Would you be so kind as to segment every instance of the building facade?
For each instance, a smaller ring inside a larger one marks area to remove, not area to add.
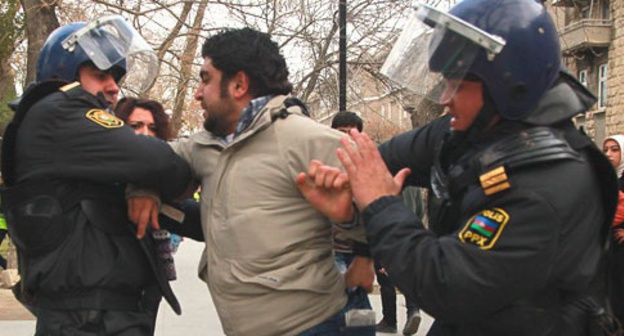
[[[584,128],[597,144],[601,145],[605,137],[613,134],[624,133],[624,96],[620,87],[624,80],[624,64],[622,64],[624,49],[624,0],[548,0],[546,3],[558,27],[562,52],[563,62],[572,73],[597,97],[598,101],[591,110],[576,118],[577,125]]]
[[[405,96],[405,91],[397,89],[374,77],[368,72],[356,67],[349,67],[348,76],[348,85],[347,110],[357,113],[363,119],[365,132],[375,141],[379,143],[384,141],[395,135],[406,131],[412,128],[412,117],[410,108],[412,99]],[[313,112],[313,118],[326,125],[331,125],[332,119],[338,111],[336,104],[330,106],[321,104],[319,95],[313,95],[306,101]],[[333,92],[322,87],[320,92]],[[338,95],[329,95],[333,97]]]

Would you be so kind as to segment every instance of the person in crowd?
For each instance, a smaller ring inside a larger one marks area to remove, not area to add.
[[[336,167],[315,164],[307,173],[317,187],[330,186],[325,190],[353,195],[362,215],[373,257],[383,265],[399,289],[436,319],[428,335],[591,335],[599,329],[608,334],[617,334],[616,325],[605,309],[605,245],[617,202],[617,179],[611,164],[590,139],[576,129],[570,118],[591,108],[596,98],[562,67],[557,28],[542,3],[531,0],[463,0],[446,12],[421,3],[383,66],[382,72],[402,84],[424,93],[445,106],[446,115],[422,127],[394,137],[378,148],[366,134],[352,130],[337,153],[347,173],[335,173]],[[429,231],[404,203],[399,194],[404,183],[427,188],[443,201],[438,213],[429,220]]]
[[[1,203],[0,204],[0,244],[1,246],[4,240],[7,236],[8,231],[7,227],[6,222],[2,208]],[[7,259],[0,255],[0,267],[4,270],[8,269],[7,268]],[[1,174],[0,173],[0,188],[3,184],[3,182]],[[1,194],[0,196],[0,203],[1,201]]]
[[[207,283],[225,334],[232,335],[337,335],[345,325],[345,312],[350,309],[345,282],[334,262],[331,238],[331,225],[356,226],[358,222],[353,209],[346,209],[352,202],[351,196],[333,192],[329,194],[306,179],[303,173],[312,160],[328,161],[338,165],[335,151],[340,145],[341,133],[311,119],[304,103],[289,95],[293,88],[288,79],[288,69],[277,45],[268,34],[248,28],[223,30],[207,39],[202,46],[203,63],[200,70],[200,81],[194,96],[204,109],[204,130],[173,144],[177,153],[190,163],[194,178],[201,181],[202,222],[206,245],[200,264],[200,275]],[[332,193],[339,195],[333,201],[335,210],[324,209],[328,216],[312,207],[320,192],[331,198]],[[151,212],[156,203],[149,198],[141,198],[144,208],[136,213]],[[140,226],[144,224],[139,216],[130,215]],[[363,240],[363,231],[354,229],[354,234],[359,233]]]
[[[162,104],[157,101],[149,99],[142,99],[130,97],[121,98],[115,107],[115,116],[121,119],[138,134],[155,137],[167,141],[172,140],[170,124],[170,118],[166,113]]]
[[[367,292],[372,291],[375,276],[374,263],[370,256],[368,245],[366,245],[349,238],[349,233],[337,226],[332,227],[333,241],[333,248],[336,262],[341,273],[345,274],[350,267],[351,269],[347,276],[359,277],[364,278],[360,280],[354,280],[354,282],[370,284],[367,288],[357,287],[349,289],[349,295],[353,297],[354,303],[354,308],[363,309],[372,309]],[[363,126],[363,120],[356,113],[348,111],[337,112],[332,121],[331,127],[345,133],[354,128],[362,132]]]
[[[375,263],[375,270],[380,289],[380,293],[382,304],[382,318],[376,326],[376,331],[384,333],[397,333],[397,325],[396,288],[392,278],[381,264]],[[424,215],[424,208],[422,194],[418,187],[410,186],[406,186],[401,193],[404,202],[416,215],[421,221]],[[420,325],[421,319],[419,308],[417,304],[407,296],[405,296],[406,315],[407,314],[406,322],[402,331],[403,335],[412,335],[416,333]]]
[[[180,306],[169,285],[152,236],[136,228],[129,220],[125,194],[127,184],[157,190],[166,201],[183,193],[191,176],[189,165],[176,154],[166,142],[150,137],[140,137],[110,112],[117,101],[120,80],[124,77],[130,78],[141,69],[157,69],[155,54],[144,39],[119,15],[109,15],[90,23],[78,22],[62,26],[51,33],[44,44],[37,62],[36,82],[21,98],[14,117],[5,132],[2,144],[2,173],[6,187],[2,191],[2,199],[9,231],[18,253],[18,267],[21,278],[19,297],[35,312],[37,319],[35,335],[153,335],[156,312],[163,295],[176,313],[180,313]],[[138,76],[137,88],[150,86],[157,72],[149,71]]]
[[[354,128],[361,132],[362,132],[363,128],[363,121],[361,117],[357,113],[349,111],[340,111],[333,116],[331,127],[334,129],[336,129],[344,133],[348,134],[349,131]]]
[[[172,140],[170,124],[170,118],[165,112],[163,105],[157,101],[149,99],[140,99],[132,97],[125,97],[119,100],[115,108],[115,115],[123,121],[134,130],[136,134],[155,137],[165,141]],[[160,230],[159,236],[169,240],[170,251],[163,247],[163,258],[169,265],[171,263],[170,272],[174,271],[173,266],[173,259],[171,254],[176,252],[183,238],[179,235],[165,230]],[[198,226],[200,222],[194,223],[178,223],[173,216],[167,216],[167,210],[159,216],[159,223],[166,227],[184,225],[189,225]],[[185,209],[185,212],[199,212],[199,206],[197,202],[185,201],[180,204],[176,204],[175,207]],[[165,205],[169,211],[178,212],[170,205]],[[184,218],[197,218],[197,216],[189,217]]]
[[[622,325],[624,321],[624,191],[624,185],[623,181],[624,177],[624,154],[622,151],[624,144],[624,135],[617,134],[606,138],[603,143],[603,151],[613,166],[616,171],[618,179],[619,195],[618,207],[612,224],[609,260],[609,298],[613,313]]]
[[[396,333],[397,329],[396,306],[396,289],[384,268],[380,265],[373,262],[368,253],[363,256],[354,255],[354,245],[359,243],[349,239],[341,239],[341,230],[335,226],[333,235],[334,241],[334,252],[339,269],[344,273],[352,262],[355,267],[371,268],[370,272],[371,276],[376,275],[380,288],[383,317],[376,326],[376,331],[386,333]],[[331,127],[347,134],[352,129],[356,129],[361,133],[363,129],[363,121],[356,113],[348,111],[341,111],[336,114],[332,120]],[[411,335],[417,331],[420,321],[420,316],[417,305],[406,297],[407,315],[407,321],[403,331],[404,335]],[[419,189],[412,186],[406,197],[407,204],[412,205],[417,213],[422,214],[423,207]],[[363,288],[359,287],[350,294],[357,297],[359,302],[364,303],[356,308],[371,309],[368,296]],[[359,246],[358,251],[367,251],[368,247]],[[362,274],[356,270],[355,274]]]

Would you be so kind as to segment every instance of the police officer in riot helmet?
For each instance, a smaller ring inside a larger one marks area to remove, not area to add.
[[[419,4],[413,18],[397,41],[382,69],[383,73],[407,87],[425,94],[445,106],[445,115],[422,127],[397,136],[377,148],[366,134],[350,131],[357,148],[343,140],[344,149],[338,153],[345,168],[354,198],[361,210],[373,256],[382,263],[399,288],[435,319],[429,335],[602,335],[616,327],[606,310],[604,279],[604,246],[617,199],[616,176],[592,141],[575,128],[570,117],[588,110],[596,99],[562,68],[557,29],[543,5],[533,0],[463,0],[447,12]],[[402,202],[398,195],[404,183],[428,188],[441,205],[430,218],[430,232]],[[346,177],[337,176],[333,187],[341,187]],[[322,179],[320,185],[332,185]]]
[[[25,92],[5,133],[2,145],[2,171],[6,187],[1,194],[10,233],[18,251],[18,264],[21,280],[18,290],[20,297],[35,313],[38,319],[36,335],[152,335],[158,305],[163,295],[176,312],[180,314],[180,307],[169,285],[152,236],[129,223],[124,193],[127,185],[155,189],[168,199],[182,194],[186,186],[175,182],[189,180],[189,166],[175,154],[166,143],[150,137],[138,136],[118,118],[111,114],[110,109],[117,101],[120,82],[126,79],[126,86],[137,91],[149,88],[157,73],[157,61],[154,53],[140,35],[119,15],[110,15],[89,23],[74,23],[58,28],[46,39],[37,63],[37,82]]]

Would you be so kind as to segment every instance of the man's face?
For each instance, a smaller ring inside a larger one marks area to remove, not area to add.
[[[615,141],[610,139],[606,141],[605,141],[603,145],[603,151],[610,161],[615,168],[618,168],[621,162],[621,150],[619,144]]]
[[[118,95],[120,89],[116,82],[112,73],[110,72],[101,70],[91,64],[87,64],[80,67],[78,71],[78,75],[79,81],[84,90],[95,96],[96,96],[101,92],[108,104],[112,107],[117,103]]]
[[[200,71],[200,83],[195,93],[195,99],[200,101],[201,105],[204,110],[204,128],[208,131],[219,136],[225,136],[233,133],[240,114],[229,91],[230,84],[228,82],[223,89],[221,84],[222,72],[214,67],[210,58],[205,58]]]
[[[355,126],[341,126],[334,128],[341,132],[348,134],[349,134],[350,130],[353,129],[357,129],[357,127]]]
[[[454,131],[466,131],[474,122],[479,112],[483,106],[483,87],[481,82],[477,81],[473,81],[449,79],[447,82],[447,88],[457,88],[454,94],[445,91],[440,99],[440,104],[445,106],[445,112],[453,117],[451,120],[451,129]]]

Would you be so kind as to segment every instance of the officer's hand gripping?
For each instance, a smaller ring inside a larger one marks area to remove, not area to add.
[[[148,196],[135,196],[128,198],[128,218],[137,225],[137,238],[141,239],[144,237],[148,224],[151,224],[152,228],[156,230],[160,229],[158,218],[159,208],[160,210],[159,202],[152,197]]]
[[[355,129],[351,129],[350,134],[351,138],[345,136],[341,140],[343,148],[337,150],[337,154],[345,169],[348,175],[354,197],[359,208],[364,209],[371,203],[382,196],[393,195],[398,195],[406,178],[411,172],[408,168],[402,169],[393,177],[388,170],[379,152],[375,143],[364,133],[360,133]],[[356,146],[351,143],[351,139],[354,141]]]

